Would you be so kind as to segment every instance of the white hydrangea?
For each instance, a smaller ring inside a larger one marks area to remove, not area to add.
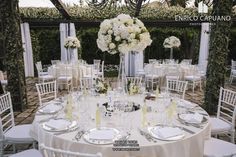
[[[174,36],[173,36],[166,38],[164,41],[163,46],[166,48],[178,48],[181,44],[181,43],[180,39]]]
[[[144,49],[152,43],[152,41],[148,32],[146,28],[142,22],[136,18],[133,18],[128,15],[124,14],[119,14],[116,18],[104,20],[100,25],[100,29],[98,33],[98,37],[97,42],[98,48],[102,50],[103,52],[106,51],[111,54],[122,53],[126,53],[132,51],[142,52]]]
[[[67,48],[80,48],[81,46],[80,41],[76,38],[78,37],[72,37],[70,36],[66,38],[64,43],[64,47]]]

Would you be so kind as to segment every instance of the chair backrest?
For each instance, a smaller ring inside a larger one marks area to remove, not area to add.
[[[35,64],[38,71],[40,71],[44,68],[42,68],[42,64],[41,61],[37,62]]]
[[[191,65],[192,63],[192,59],[183,59],[180,64]]]
[[[175,66],[169,66],[171,67],[167,67],[166,70],[166,76],[179,76],[180,78],[180,75],[179,68]]]
[[[0,128],[1,126],[0,131],[0,138],[2,137],[5,132],[15,125],[14,120],[13,110],[12,105],[11,96],[9,92],[7,92],[7,93],[0,96]]]
[[[185,96],[185,92],[187,87],[188,82],[187,81],[183,81],[175,80],[167,79],[166,84],[167,82],[167,91],[172,91],[182,94],[182,98],[183,100]]]
[[[142,81],[142,77],[126,77],[126,83],[130,82],[131,83],[138,86],[141,86]]]
[[[93,154],[91,153],[82,153],[78,152],[66,151],[61,149],[51,148],[53,147],[48,147],[42,144],[40,145],[40,149],[43,155],[49,157],[102,157],[102,154],[100,153]]]
[[[54,65],[58,64],[59,62],[60,64],[60,60],[51,60],[51,64]]]
[[[228,89],[225,89],[221,87],[220,90],[220,92],[218,104],[217,117],[223,120],[232,124],[232,125],[234,129],[235,124],[236,106],[236,92],[233,91]]]
[[[64,76],[71,77],[72,77],[72,73],[73,75],[72,70],[73,70],[72,65],[64,64],[62,65],[60,65],[58,69],[57,67],[58,73],[57,71],[58,76],[57,77],[63,76],[66,77]]]
[[[42,105],[44,101],[45,102],[58,98],[57,97],[57,86],[56,81],[52,81],[52,82],[41,83],[37,84],[36,85],[37,90],[39,99],[39,104]]]
[[[93,86],[93,80],[94,79],[85,77],[83,78],[84,77],[80,78],[80,88],[82,91],[91,89]]]
[[[104,72],[104,61],[102,61],[101,68],[101,72]]]
[[[156,59],[149,59],[149,63],[151,64],[156,62]]]

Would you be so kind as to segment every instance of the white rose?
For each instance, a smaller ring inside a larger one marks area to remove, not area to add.
[[[131,39],[134,39],[135,38],[135,34],[133,33],[131,33],[130,36]]]
[[[111,30],[112,29],[108,30],[108,34],[110,35],[114,32]]]

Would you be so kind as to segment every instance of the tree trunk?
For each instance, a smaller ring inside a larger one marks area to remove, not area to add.
[[[18,5],[18,0],[0,0],[0,18],[2,23],[3,29],[3,34],[5,42],[5,46],[6,60],[6,66],[8,82],[7,90],[11,93],[13,106],[15,110],[23,110],[26,106],[27,104],[26,87],[24,71],[23,52],[21,37],[20,26],[20,15]]]
[[[228,51],[228,47],[230,31],[231,21],[228,22],[218,21],[214,23],[213,24],[211,28],[210,45],[210,46],[208,62],[207,71],[207,80],[206,84],[205,97],[204,106],[207,111],[209,114],[213,114],[217,111],[217,107],[218,103],[220,87],[225,85],[224,84],[226,73],[226,63]],[[227,16],[231,15],[232,4],[232,0],[214,0],[213,3],[213,11],[212,15],[215,16]]]

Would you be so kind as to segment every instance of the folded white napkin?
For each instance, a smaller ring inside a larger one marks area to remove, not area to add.
[[[153,129],[153,133],[164,139],[165,139],[176,136],[181,135],[183,133],[182,130],[176,127],[177,128],[173,127],[165,127],[161,128],[158,129],[154,130]]]
[[[192,113],[187,114],[183,114],[179,115],[182,117],[179,117],[187,122],[192,123],[201,123],[203,119],[203,115],[200,114],[196,112],[197,113],[191,114]]]
[[[54,111],[58,111],[61,107],[59,105],[53,104],[49,104],[40,109],[41,111],[46,113]]]
[[[66,129],[71,123],[68,121],[64,119],[50,119],[49,121],[44,124],[47,125],[47,126],[57,130]]]
[[[90,139],[103,140],[112,140],[114,138],[115,134],[116,133],[112,130],[97,130],[90,133]]]

